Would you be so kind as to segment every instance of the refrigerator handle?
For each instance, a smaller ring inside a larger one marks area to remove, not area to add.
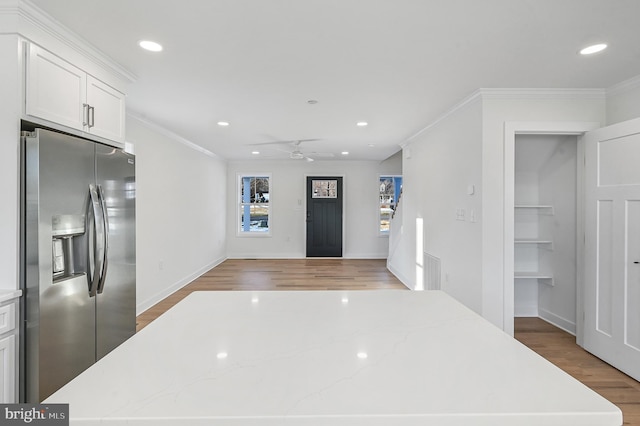
[[[99,282],[101,271],[103,267],[104,253],[104,223],[101,204],[99,198],[96,188],[93,184],[89,184],[89,203],[88,214],[93,217],[94,232],[93,243],[89,238],[88,247],[88,266],[89,296],[93,298],[96,294]]]
[[[97,185],[97,190],[100,201],[101,206],[103,223],[102,224],[104,230],[103,237],[103,253],[102,266],[99,280],[97,289],[97,293],[101,294],[103,291],[106,278],[108,262],[109,238],[109,226],[106,202],[103,190],[101,185]]]

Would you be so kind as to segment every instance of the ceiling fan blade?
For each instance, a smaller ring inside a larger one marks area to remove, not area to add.
[[[291,144],[298,145],[301,143],[306,142],[318,141],[322,139],[312,138],[314,139],[309,139],[289,140],[285,140],[266,142],[258,143],[246,144],[250,146],[267,145],[287,144]]]
[[[331,153],[323,152],[308,152],[304,155],[310,156],[326,158],[331,158],[335,157],[335,154]]]
[[[291,153],[294,151],[285,149],[282,148],[274,147],[269,146],[271,147],[267,147],[268,149],[280,152],[292,154]]]

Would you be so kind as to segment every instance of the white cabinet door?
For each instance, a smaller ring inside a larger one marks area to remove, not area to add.
[[[47,120],[80,130],[84,129],[85,110],[84,105],[86,97],[86,73],[78,68],[38,46],[31,45],[29,49],[29,59],[27,63],[26,88],[26,114]]]
[[[125,95],[104,83],[96,79],[89,75],[87,78],[87,103],[89,106],[89,132],[98,136],[113,140],[124,141],[125,103]]]
[[[32,44],[29,49],[29,58],[27,62],[26,95],[26,114],[66,126],[70,128],[86,132],[108,139],[123,142],[125,138],[124,132],[125,114],[125,95],[113,88],[46,50]]]
[[[585,243],[584,348],[634,378],[640,381],[640,169],[637,164],[640,157],[640,118],[589,132],[584,137],[586,159],[585,170]]]
[[[11,335],[0,340],[0,376],[1,380],[0,387],[0,403],[15,403],[15,390],[16,386],[15,381],[15,374],[16,364],[15,360],[16,348],[16,340],[15,335]]]

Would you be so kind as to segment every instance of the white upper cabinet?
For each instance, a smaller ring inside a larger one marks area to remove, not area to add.
[[[124,141],[125,95],[50,52],[33,44],[30,45],[26,69],[26,114],[109,139],[121,142]]]
[[[91,76],[87,76],[87,90],[88,120],[91,133],[109,139],[119,141],[124,141],[125,103],[125,99],[124,95],[110,86]]]
[[[87,76],[85,72],[45,50],[31,44],[29,51],[29,57],[27,63],[26,101],[26,114],[44,119],[80,130],[84,130],[85,111],[86,87]]]

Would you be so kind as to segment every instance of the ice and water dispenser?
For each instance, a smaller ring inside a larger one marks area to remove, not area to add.
[[[86,273],[86,259],[85,246],[82,241],[85,237],[85,215],[56,215],[52,217],[52,254],[53,276],[54,283],[55,282]]]

